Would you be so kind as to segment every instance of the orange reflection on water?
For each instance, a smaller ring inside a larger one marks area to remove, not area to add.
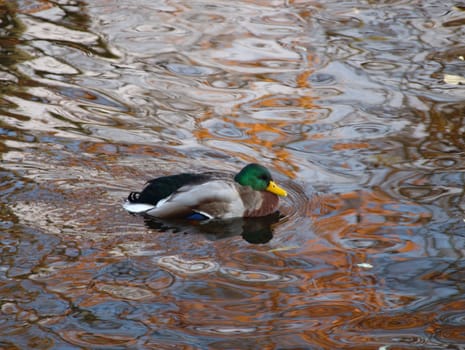
[[[292,109],[294,108],[300,111],[310,111],[313,106],[313,98],[309,96],[292,97],[286,96],[272,96],[262,98],[250,103],[246,106],[238,107],[242,110],[236,112],[233,116],[226,116],[221,118],[222,121],[242,135],[238,138],[226,136],[224,133],[219,135],[217,132],[207,127],[200,127],[193,132],[199,142],[205,144],[210,140],[221,141],[221,140],[238,145],[238,151],[244,150],[244,146],[256,151],[250,154],[242,152],[241,157],[245,160],[251,162],[260,162],[256,155],[263,155],[272,160],[274,168],[291,178],[296,178],[296,172],[299,168],[298,164],[290,152],[284,146],[302,136],[303,135],[296,136],[286,131],[294,126],[300,129],[303,125],[310,124],[314,122],[310,112],[304,112],[305,117],[292,118]],[[263,117],[257,118],[249,118],[242,116],[254,111],[259,111],[267,113],[277,111],[287,118],[283,119],[277,117],[272,119]],[[212,117],[211,113],[207,113],[199,119],[202,120],[207,120]],[[289,117],[285,114],[289,108]]]
[[[389,196],[379,188],[374,188],[373,191],[355,191],[325,198],[326,204],[334,210],[330,215],[317,216],[313,215],[313,208],[309,207],[308,214],[313,219],[316,230],[336,246],[341,246],[341,242],[347,239],[355,242],[359,240],[367,242],[356,247],[358,252],[374,253],[385,251],[390,248],[395,249],[396,252],[409,252],[420,249],[416,243],[410,240],[406,241],[395,235],[395,228],[400,225],[408,230],[421,227],[431,219],[431,213],[424,210],[419,210],[418,206],[411,203],[401,203],[397,200]],[[343,243],[342,247],[348,248]]]

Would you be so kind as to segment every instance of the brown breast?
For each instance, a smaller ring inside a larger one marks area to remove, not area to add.
[[[253,191],[253,194],[251,193],[244,197],[243,198],[244,203],[245,207],[244,217],[256,217],[265,216],[270,214],[274,212],[278,209],[279,200],[278,196],[270,192],[266,191]]]

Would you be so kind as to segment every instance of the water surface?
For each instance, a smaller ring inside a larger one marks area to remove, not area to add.
[[[111,0],[77,1],[0,1],[0,347],[7,349],[440,349],[460,349],[465,346],[464,221],[465,82],[464,7],[452,1],[187,1]],[[248,162],[259,162],[272,169],[275,177],[291,194],[281,204],[281,217],[226,225],[165,225],[127,214],[120,205],[130,191],[139,189],[148,178],[184,171],[222,170],[235,172]]]

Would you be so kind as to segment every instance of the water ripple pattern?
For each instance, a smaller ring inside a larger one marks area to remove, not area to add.
[[[465,102],[465,48],[464,44],[465,8],[460,1],[410,0],[371,1],[141,0],[46,0],[0,1],[0,348],[5,349],[377,349],[461,349],[465,347],[465,252]],[[120,207],[130,191],[137,191],[150,178],[181,172],[217,170],[233,173],[251,161],[270,167],[274,180],[289,192],[280,202],[279,213],[258,219],[237,219],[226,222],[159,221],[130,215]]]
[[[190,274],[207,273],[215,271],[218,269],[217,263],[211,261],[205,260],[185,260],[178,256],[166,256],[157,259],[157,263],[162,266],[168,269],[179,273]]]

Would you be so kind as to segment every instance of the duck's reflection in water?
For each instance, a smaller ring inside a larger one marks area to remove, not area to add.
[[[273,237],[273,228],[283,216],[278,212],[276,212],[267,216],[255,218],[237,218],[225,220],[194,221],[178,220],[162,220],[151,217],[145,216],[144,220],[147,227],[159,231],[170,231],[174,233],[195,234],[200,234],[211,240],[223,239],[240,235],[243,239],[252,244],[263,244],[269,242]]]

